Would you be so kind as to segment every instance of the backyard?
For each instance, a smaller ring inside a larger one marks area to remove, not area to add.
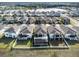
[[[15,40],[11,38],[5,38],[4,35],[1,39],[0,37],[0,52],[5,52],[10,51]]]
[[[32,42],[31,39],[27,39],[29,40],[17,40],[15,46],[12,48],[30,48],[32,46]]]
[[[79,57],[79,42],[75,41],[67,41],[68,45],[69,43],[70,48],[68,49],[59,48],[59,49],[52,48],[48,48],[44,49],[46,48],[42,49],[44,48],[40,49],[39,48],[37,49],[13,49],[15,48],[11,49],[11,48],[14,43],[15,41],[16,43],[16,41],[10,38],[5,38],[3,35],[0,39],[0,56],[3,57],[1,56],[8,57],[20,56],[24,57],[22,56],[31,57],[51,57],[49,56],[54,57],[63,57],[61,56],[66,57],[73,57],[71,56],[75,57]],[[26,47],[31,47],[32,45],[32,41],[30,40],[26,40],[22,41],[17,41],[17,44],[14,46],[18,48],[19,47],[23,47],[21,48]],[[54,41],[54,43],[55,43],[55,42]],[[73,44],[72,45],[72,43],[73,43]],[[6,51],[7,51],[7,52],[6,53]],[[72,53],[72,51],[73,51],[73,52]]]
[[[0,52],[0,56],[4,56],[5,58],[5,56],[12,57],[17,57],[15,56],[19,57],[17,56],[22,57],[20,56],[25,57],[63,57],[61,56],[66,57],[79,57],[79,48],[75,48],[71,47],[70,49],[27,49],[21,50],[23,49],[17,49],[19,50],[14,49],[11,51],[7,53],[6,53],[1,54]],[[72,53],[72,51],[73,51],[73,52]]]

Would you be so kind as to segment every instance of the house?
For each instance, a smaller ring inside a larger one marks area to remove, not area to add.
[[[79,26],[73,26],[72,28],[75,30],[77,38],[78,41],[79,39]]]
[[[27,23],[28,19],[29,18],[24,16],[22,17],[16,17],[15,19],[15,23],[18,23],[23,24]]]
[[[74,29],[72,29],[70,25],[65,25],[67,26],[63,25],[60,25],[61,28],[63,32],[63,34],[66,40],[76,40],[76,33]]]
[[[63,43],[64,40],[62,39],[64,38],[62,32],[61,27],[60,29],[59,24],[53,25],[53,24],[49,26],[48,26],[47,30],[48,32],[49,44],[53,46],[58,46]]]
[[[79,15],[79,11],[77,10],[73,10],[69,12],[69,15],[73,17],[78,17]]]
[[[0,33],[3,33],[6,38],[16,38],[17,37],[17,33],[19,26],[18,24],[18,26],[15,24],[10,24],[8,25],[4,24],[0,26],[1,30],[0,28]]]
[[[66,24],[64,25],[70,24],[70,19],[66,17],[62,17],[61,20],[62,24]]]
[[[47,16],[56,17],[60,17],[60,13],[53,11],[51,11],[47,13]]]
[[[47,46],[48,45],[48,41],[47,30],[46,25],[42,24],[38,24],[40,25],[35,25],[34,34],[34,38],[33,45],[36,46]]]
[[[35,21],[35,17],[28,17],[27,24],[34,24],[36,20]]]
[[[16,38],[16,32],[14,28],[12,27],[5,27],[3,28],[5,37],[10,38]]]
[[[56,17],[51,17],[52,23],[53,24],[59,24],[61,20],[60,18]]]
[[[18,10],[14,13],[18,16],[23,16],[23,14],[22,10]]]
[[[13,24],[15,20],[13,17],[9,16],[7,17],[3,17],[6,19],[6,23],[11,24]]]
[[[50,17],[45,17],[46,24],[52,24],[52,18]]]
[[[43,9],[36,9],[35,14],[37,16],[41,16],[39,17],[44,16],[45,16],[44,12],[46,11]]]
[[[35,12],[35,16],[40,16],[38,17],[45,16],[45,14],[43,14],[43,13],[38,11],[39,12]]]
[[[9,21],[11,20],[14,20],[14,18],[10,16],[4,18]]]
[[[35,16],[35,10],[31,9],[33,10],[28,10],[26,11],[27,15],[28,16],[32,16],[30,17]]]
[[[60,13],[56,12],[52,12],[51,11],[50,16],[59,17],[60,17]]]
[[[22,24],[23,24],[27,23],[28,19],[28,17],[24,17],[26,16],[23,17],[19,17],[19,19],[17,21]]]
[[[32,38],[34,25],[32,24],[28,25],[24,24],[22,24],[19,29],[20,29],[18,33],[17,40],[24,40],[31,39]]]
[[[45,24],[46,23],[45,18],[46,17],[35,17],[36,21],[35,20],[35,24]]]
[[[15,14],[15,10],[10,10],[10,14],[11,16]]]
[[[6,10],[2,13],[5,15],[10,15],[10,10]]]
[[[62,40],[63,38],[61,30],[62,29],[58,27],[60,26],[54,25],[50,25],[50,27],[49,25],[47,29],[49,37],[49,38],[51,41],[54,40]]]
[[[0,14],[3,14],[3,12],[4,11],[0,10]]]

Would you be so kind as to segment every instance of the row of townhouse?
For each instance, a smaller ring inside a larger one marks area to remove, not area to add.
[[[59,17],[61,13],[66,13],[67,11],[67,10],[55,8],[49,8],[45,9],[38,9],[26,10],[21,10],[23,9],[19,10],[0,10],[0,14],[5,15],[11,15],[11,16],[15,14],[18,16],[20,15],[33,16],[58,16]]]
[[[7,27],[9,26],[5,27],[5,25],[3,29],[0,29],[0,32],[4,33],[4,36],[10,38],[16,38],[17,41],[21,41],[19,40],[23,41],[21,40],[33,39],[33,45],[36,45],[34,46],[39,45],[48,45],[48,42],[51,41],[55,40],[58,41],[62,41],[63,39],[68,40],[77,40],[78,42],[79,38],[79,27],[77,26],[73,27],[72,25],[72,27],[67,25],[68,26],[62,25],[58,25],[60,24],[54,25],[50,25],[46,24],[45,26],[44,24],[36,25],[32,24],[28,25],[24,24],[19,26],[14,27],[16,26],[13,26],[9,27],[11,26]]]
[[[61,17],[63,18],[59,17],[6,17],[8,16],[1,18],[6,20],[4,22],[4,20],[1,22],[5,24],[6,23],[10,24],[9,23],[15,24],[13,23],[20,23],[33,24],[70,24],[70,19],[66,17]]]
[[[71,8],[69,12],[69,15],[72,17],[78,17],[79,15],[79,8]]]
[[[11,16],[15,14],[18,16],[21,15],[26,15],[26,12],[23,10],[0,10],[0,14],[3,16],[4,15],[10,15]]]
[[[28,17],[17,17],[5,16],[7,17],[2,17],[1,20],[2,23],[5,24],[9,24],[22,23],[26,23],[28,21]]]
[[[63,14],[69,14],[71,16],[79,16],[79,10],[78,12],[79,8],[72,8],[67,10],[67,9],[53,8],[49,8],[45,9],[39,9],[25,10],[20,9],[22,10],[0,10],[0,14],[3,16],[4,15],[9,15],[13,16],[11,15],[22,16],[55,16],[53,17],[57,16],[55,17],[60,17],[62,13]]]
[[[63,14],[69,14],[71,16],[79,16],[79,10],[78,12],[79,9],[77,8],[72,8],[67,10],[67,9],[53,8],[48,8],[50,9],[46,8],[48,9],[39,9],[25,10],[20,9],[22,10],[0,10],[0,14],[3,16],[4,15],[9,15],[13,16],[11,15],[22,16],[53,16],[60,17],[62,13]]]

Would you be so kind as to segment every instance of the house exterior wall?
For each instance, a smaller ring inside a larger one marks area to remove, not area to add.
[[[24,40],[31,39],[32,38],[32,34],[23,34],[25,35],[21,34],[23,36],[18,36],[18,40]]]
[[[4,33],[5,37],[17,38],[16,37],[16,33],[12,33],[6,32]]]
[[[43,46],[44,45],[48,45],[48,37],[46,36],[42,36],[44,37],[34,37],[34,45],[39,45]]]
[[[61,34],[58,35],[57,33],[58,37],[56,37],[56,34],[49,34],[50,41],[52,38],[54,40],[59,39],[59,40],[63,38]]]
[[[48,43],[48,37],[46,36],[42,36],[44,37],[34,37],[34,40],[38,40],[38,39],[42,40],[46,40]]]
[[[74,35],[75,37],[71,37],[69,36],[73,34],[66,34],[65,37],[66,38],[70,40],[77,40],[77,36],[75,36],[75,33]]]

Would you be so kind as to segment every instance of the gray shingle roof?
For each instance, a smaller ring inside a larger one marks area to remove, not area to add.
[[[36,19],[33,17],[28,17],[28,21],[27,22],[32,24],[33,22],[34,24]]]
[[[34,33],[37,34],[47,34],[47,30],[46,25],[42,24],[38,25],[35,25]]]
[[[64,25],[60,25],[61,29],[63,30],[64,34],[74,34],[76,32],[74,30],[69,27]]]
[[[21,29],[20,33],[33,33],[33,25],[28,25],[24,24],[19,28]]]
[[[9,28],[4,32],[16,33],[14,28],[13,27],[11,27]]]
[[[71,28],[75,29],[76,33],[78,33],[79,35],[79,27],[77,26],[75,26]]]
[[[60,34],[61,32],[60,33],[59,29],[56,28],[52,25],[51,24],[48,28],[48,33],[51,34]]]

